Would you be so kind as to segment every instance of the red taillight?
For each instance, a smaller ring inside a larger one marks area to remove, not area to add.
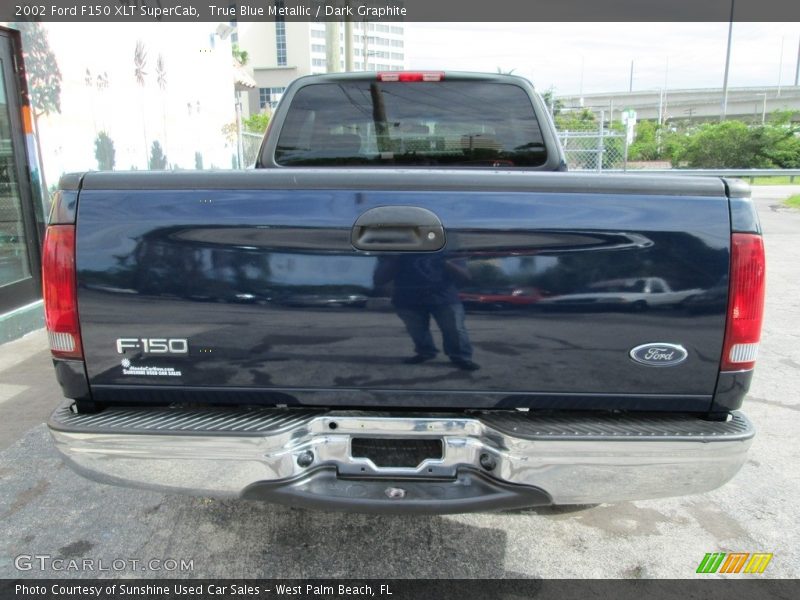
[[[45,309],[45,318],[52,354],[57,357],[82,359],[83,355],[79,327],[77,304],[75,259],[75,225],[52,225],[47,228],[43,249],[42,266],[43,293]]]
[[[721,368],[724,371],[744,370],[753,368],[756,358],[759,345],[763,317],[765,289],[765,256],[762,237],[754,234],[734,233],[731,239],[731,273],[729,302]]]
[[[437,82],[444,80],[444,72],[438,71],[415,72],[401,71],[390,71],[388,72],[379,72],[377,75],[379,81],[386,82]]]

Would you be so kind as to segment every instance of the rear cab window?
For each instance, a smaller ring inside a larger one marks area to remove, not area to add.
[[[353,80],[310,84],[300,88],[292,98],[276,145],[275,162],[281,166],[388,166],[505,167],[539,167],[547,162],[547,153],[541,129],[528,93],[522,87],[509,83],[472,81],[388,82],[369,80]]]

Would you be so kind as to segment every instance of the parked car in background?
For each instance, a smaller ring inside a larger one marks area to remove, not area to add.
[[[635,277],[630,278],[606,280],[592,283],[582,292],[552,296],[541,301],[542,308],[554,307],[595,307],[600,309],[643,310],[650,308],[664,308],[677,305],[705,291],[700,288],[673,290],[665,279],[660,277]]]

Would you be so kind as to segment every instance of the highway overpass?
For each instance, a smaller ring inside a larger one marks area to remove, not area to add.
[[[667,90],[665,95],[660,89],[639,91],[561,96],[556,96],[566,110],[584,107],[596,112],[604,109],[607,119],[619,120],[622,110],[635,109],[638,120],[657,120],[662,113],[664,121],[693,120],[705,121],[719,119],[722,105],[722,88],[709,89]],[[728,88],[727,116],[731,118],[761,121],[763,111],[768,115],[777,110],[791,110],[800,111],[800,87],[791,86]]]

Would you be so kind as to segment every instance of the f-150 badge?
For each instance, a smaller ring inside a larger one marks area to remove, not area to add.
[[[688,357],[688,353],[686,349],[680,345],[665,343],[650,343],[638,346],[632,349],[629,354],[630,358],[636,362],[647,366],[664,367],[668,367],[675,366],[685,361]]]
[[[188,354],[188,340],[181,338],[117,338],[116,343],[117,353],[123,354],[128,350],[134,350],[149,354]]]

